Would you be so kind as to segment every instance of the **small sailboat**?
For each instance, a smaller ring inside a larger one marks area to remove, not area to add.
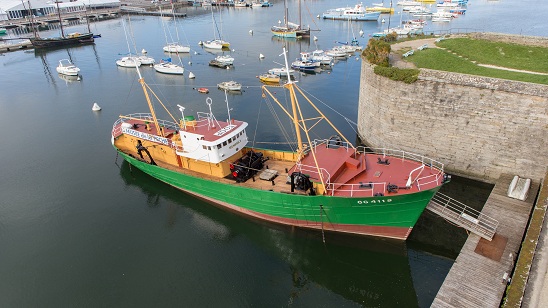
[[[215,19],[213,13],[213,9],[212,12],[212,17],[214,28],[213,27],[214,33],[214,39],[212,40],[203,41],[203,47],[211,49],[221,50],[222,49],[227,49],[230,47],[230,43],[227,41],[223,40],[221,36],[221,32],[219,30]]]
[[[184,74],[184,67],[181,66],[174,63],[172,63],[172,59],[170,58],[164,58],[158,63],[153,66],[154,68],[157,72],[165,74],[182,75]]]
[[[281,25],[271,27],[271,31],[273,35],[279,37],[292,38],[296,38],[297,36],[297,32],[298,28],[297,25],[289,23],[288,20],[288,10],[286,2],[286,0],[284,0],[284,21],[282,26],[280,20],[279,24]]]
[[[190,51],[190,46],[186,45],[183,45],[179,43],[179,36],[177,22],[177,18],[175,14],[173,2],[171,2],[171,8],[173,15],[174,22],[176,34],[176,41],[168,42],[166,27],[164,22],[162,18],[162,24],[164,29],[164,33],[166,40],[167,44],[163,47],[163,51],[169,53],[189,53]],[[171,37],[171,33],[170,31],[170,35]]]
[[[116,60],[116,65],[120,67],[133,68],[137,66],[141,66],[141,63],[136,56],[128,55]]]

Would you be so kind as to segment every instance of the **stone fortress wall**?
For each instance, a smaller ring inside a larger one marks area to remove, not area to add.
[[[422,69],[417,82],[410,84],[394,81],[375,74],[372,65],[362,60],[358,118],[358,134],[368,146],[401,149],[428,156],[444,163],[447,172],[493,183],[503,172],[537,180],[544,177],[548,163],[548,86],[544,85],[462,74]],[[494,34],[477,34],[478,38],[509,41],[517,43],[548,46],[548,39]]]

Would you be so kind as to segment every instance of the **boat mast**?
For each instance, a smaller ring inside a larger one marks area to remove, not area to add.
[[[28,11],[30,19],[31,19],[31,27],[33,31],[34,36],[37,37],[38,37],[38,35],[36,29],[34,25],[34,18],[32,12],[30,1],[27,1],[29,6],[28,9],[26,9],[23,0],[21,0],[24,9],[25,9]]]
[[[286,0],[284,0],[284,24],[286,29],[289,29],[288,24],[288,9],[286,4]]]
[[[91,33],[91,31],[89,23],[89,18],[87,14],[87,8],[85,4],[86,3],[83,3],[84,7],[84,12],[86,20],[87,27],[88,29],[88,33]]]
[[[293,82],[290,75],[289,70],[289,65],[287,59],[287,52],[284,46],[283,52],[288,81],[286,86],[290,92],[291,103],[293,116],[292,117],[296,132],[298,149],[298,153],[303,153],[303,147],[300,127],[299,122],[299,118],[297,115],[297,111],[295,97],[295,92],[293,86]]]
[[[139,79],[139,83],[141,84],[145,97],[147,101],[156,130],[157,135],[164,137],[164,132],[160,128],[155,112],[154,108],[151,101],[150,97],[148,93],[147,86],[142,76],[138,67],[137,61],[135,61],[135,67],[137,71]],[[128,51],[131,53],[128,40],[127,33],[125,26],[125,22],[122,18],[122,23],[128,46]]]
[[[299,0],[298,4],[299,20],[299,28],[301,29],[305,28],[302,25],[301,7],[301,0]]]
[[[63,24],[60,11],[59,6],[59,1],[57,0],[55,2],[57,7],[57,11],[60,24],[61,35],[64,39],[65,36],[63,26]]]

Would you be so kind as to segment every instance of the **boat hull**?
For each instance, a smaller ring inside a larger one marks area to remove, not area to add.
[[[377,21],[380,15],[380,12],[371,12],[369,13],[359,14],[353,15],[349,15],[333,13],[325,13],[322,15],[323,19],[342,20],[363,21]]]
[[[30,38],[31,44],[36,48],[43,48],[63,46],[71,45],[88,44],[94,42],[93,33],[87,33],[85,34],[76,35],[69,37],[45,38]]]
[[[292,38],[296,38],[297,36],[297,32],[295,31],[283,31],[271,30],[272,34],[275,36],[279,37]]]
[[[170,170],[144,162],[119,151],[127,162],[153,177],[183,191],[224,208],[259,219],[286,225],[312,229],[381,237],[405,240],[409,235],[414,225],[435,193],[439,190],[439,186],[416,193],[390,196],[366,197],[336,197],[321,195],[312,196],[308,195],[275,192],[267,190],[259,190],[241,186],[236,183],[230,184],[209,180]]]

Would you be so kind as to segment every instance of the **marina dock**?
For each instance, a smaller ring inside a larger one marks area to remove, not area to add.
[[[499,307],[513,269],[515,260],[520,248],[530,215],[539,187],[539,183],[535,181],[531,184],[527,199],[523,201],[507,197],[507,191],[514,175],[504,174],[498,180],[481,212],[499,221],[495,236],[489,241],[475,234],[470,234],[460,253],[444,281],[433,302],[431,307]]]

